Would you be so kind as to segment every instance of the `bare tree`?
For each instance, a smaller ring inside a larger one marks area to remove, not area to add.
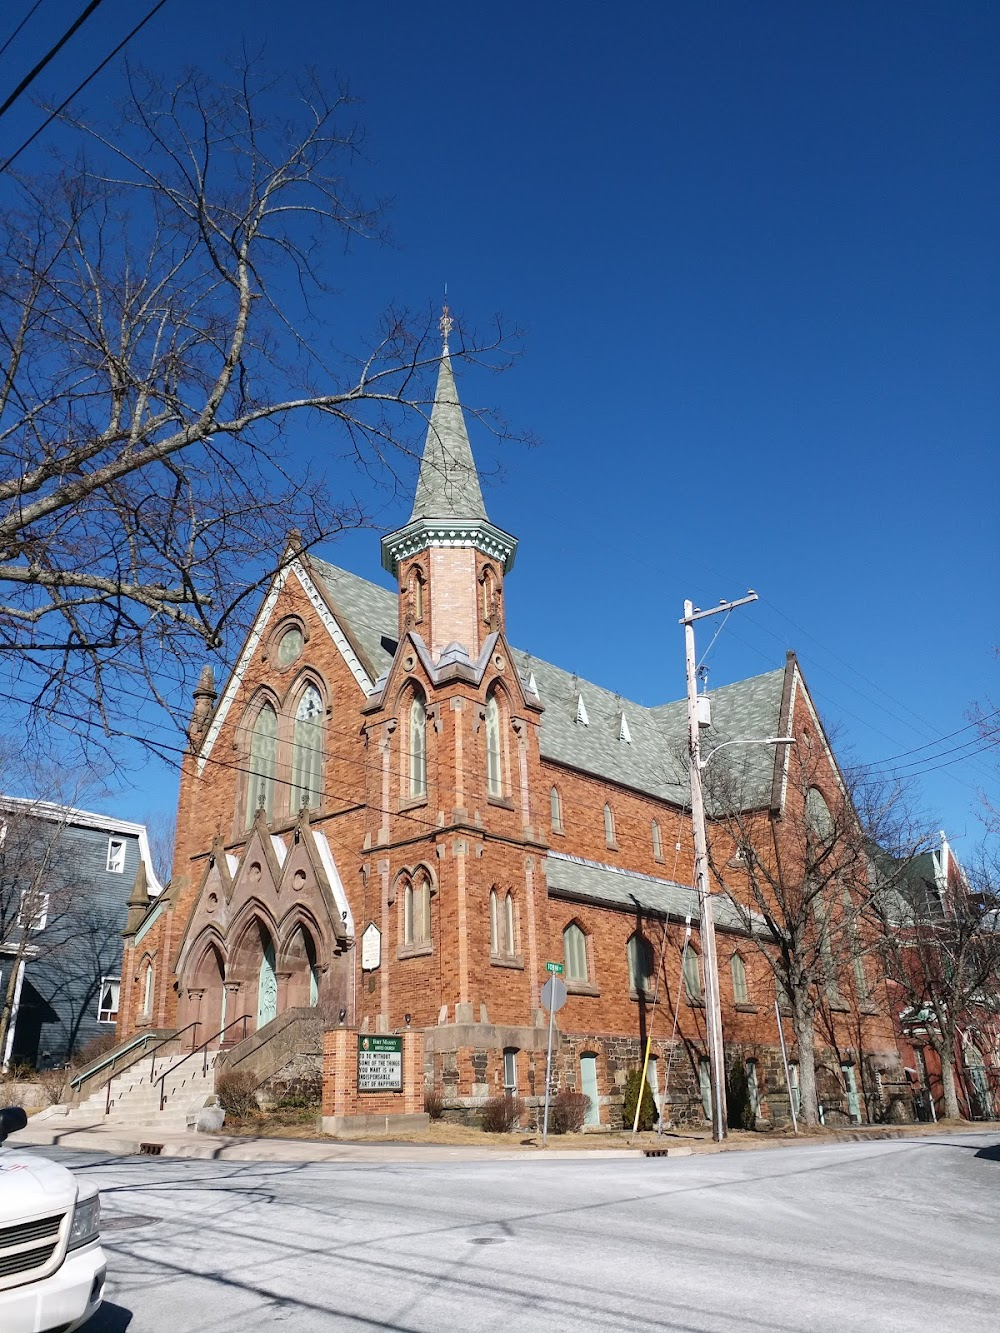
[[[166,885],[170,883],[176,831],[176,808],[172,806],[168,809],[162,808],[147,811],[142,820],[146,828],[154,872],[161,884]]]
[[[1000,881],[995,864],[982,857],[968,875],[954,863],[929,880],[918,862],[912,862],[894,892],[873,902],[880,928],[879,955],[886,973],[905,1002],[901,1017],[904,1026],[919,1026],[941,1063],[944,1116],[954,1119],[960,1116],[956,1079],[956,1052],[963,1029],[976,1029],[984,1017],[991,1030],[997,1026],[997,996],[1000,991]]]
[[[399,462],[426,427],[439,346],[430,318],[415,323],[403,312],[388,312],[368,345],[349,352],[338,346],[327,276],[331,259],[355,240],[381,236],[382,206],[361,201],[351,184],[362,141],[346,94],[327,97],[314,80],[291,89],[244,67],[228,87],[193,72],[172,86],[150,75],[129,75],[127,102],[117,123],[66,122],[76,137],[76,155],[43,179],[19,179],[19,201],[0,218],[0,648],[18,701],[84,736],[152,695],[165,703],[173,685],[187,684],[205,650],[224,653],[239,639],[259,589],[270,578],[284,534],[294,527],[304,548],[364,521],[350,478],[391,489]],[[302,467],[287,456],[286,433],[295,422],[323,427],[322,463]],[[507,339],[498,322],[487,340],[466,342],[454,352],[492,364]]]
[[[887,881],[872,870],[871,841],[875,830],[889,825],[898,805],[899,791],[877,792],[874,784],[862,791],[868,822],[861,817],[853,795],[857,789],[838,769],[822,736],[803,734],[789,753],[785,795],[780,809],[761,808],[758,779],[738,756],[707,769],[706,791],[712,814],[708,860],[715,882],[731,899],[747,931],[771,969],[779,1002],[789,1011],[798,1049],[802,1119],[810,1126],[818,1121],[815,1039],[817,1020],[824,1008],[848,1012],[843,990],[851,984],[863,1002],[869,984],[863,958],[870,949],[871,926],[865,911],[887,888]]]

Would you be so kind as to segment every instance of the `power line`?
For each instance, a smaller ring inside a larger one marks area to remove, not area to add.
[[[27,74],[0,107],[0,118],[11,107],[38,75],[51,61],[100,4],[103,0],[90,0],[90,2],[59,40]]]
[[[42,0],[35,0],[35,2],[23,20],[19,23],[10,36],[0,49],[0,55],[1,57],[41,5]]]
[[[74,99],[124,48],[167,2],[167,0],[159,0],[126,36],[50,114],[42,123],[0,167],[0,174],[7,170],[13,163],[47,127],[53,120],[57,118]]]

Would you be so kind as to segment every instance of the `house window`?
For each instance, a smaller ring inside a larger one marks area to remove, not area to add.
[[[120,990],[120,978],[102,978],[99,996],[98,1021],[105,1023],[116,1023],[118,1015]]]
[[[652,950],[647,939],[635,933],[629,940],[627,948],[630,990],[636,995],[649,992],[652,987],[653,967]]]
[[[494,888],[490,893],[491,955],[511,957],[516,956],[515,937],[515,912],[513,896],[509,891],[502,900]]]
[[[154,970],[152,962],[147,962],[145,971],[143,1009],[142,1011],[144,1015],[149,1015],[152,1010]]]
[[[731,960],[731,969],[735,1004],[749,1004],[749,995],[744,961],[738,953],[733,953]]]
[[[487,762],[487,791],[489,796],[500,797],[503,793],[500,730],[500,715],[496,695],[492,694],[486,705],[485,719]]]
[[[429,944],[431,940],[430,905],[430,886],[425,876],[421,876],[415,885],[407,882],[404,893],[404,946]]]
[[[512,1097],[517,1095],[517,1049],[513,1048],[504,1049],[503,1058],[504,1062],[504,1089],[505,1095]]]
[[[124,839],[110,837],[108,846],[106,868],[109,873],[122,874],[125,868],[125,856],[126,844]]]
[[[605,804],[604,809],[604,818],[606,845],[610,848],[616,848],[615,827],[614,814],[609,804]]]
[[[424,612],[424,579],[422,571],[418,568],[414,570],[411,587],[414,622],[418,623],[423,620]]]
[[[426,796],[427,786],[426,733],[426,710],[423,698],[415,693],[410,706],[409,723],[409,795],[411,799],[419,799]]]
[[[263,809],[267,820],[273,818],[277,735],[277,720],[274,708],[266,702],[257,714],[251,734],[246,821],[248,825],[252,823],[258,808]]]
[[[558,789],[553,785],[550,794],[551,822],[552,831],[563,832],[561,798]]]
[[[26,890],[21,896],[17,919],[17,925],[22,928],[26,928],[31,931],[42,931],[46,927],[51,895],[30,890]]]
[[[296,710],[293,728],[292,785],[293,813],[303,808],[314,809],[319,806],[322,787],[323,749],[323,707],[320,695],[314,686],[308,685],[303,693]]]
[[[697,1001],[701,999],[702,991],[700,960],[696,951],[689,946],[685,952],[683,968],[686,995],[689,1001]]]
[[[658,821],[653,820],[651,825],[652,833],[652,840],[653,856],[656,861],[663,861],[661,831]]]
[[[563,932],[564,956],[567,980],[586,983],[588,979],[586,937],[582,929],[575,923],[570,923]]]

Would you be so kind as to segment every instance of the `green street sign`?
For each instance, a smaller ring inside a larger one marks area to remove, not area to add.
[[[546,962],[546,970],[548,973],[561,974],[564,972],[564,966],[562,963],[552,962]]]

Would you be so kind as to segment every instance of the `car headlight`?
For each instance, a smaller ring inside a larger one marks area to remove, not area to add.
[[[76,1203],[69,1238],[68,1249],[77,1248],[97,1238],[99,1234],[100,1214],[100,1200],[98,1194]]]

